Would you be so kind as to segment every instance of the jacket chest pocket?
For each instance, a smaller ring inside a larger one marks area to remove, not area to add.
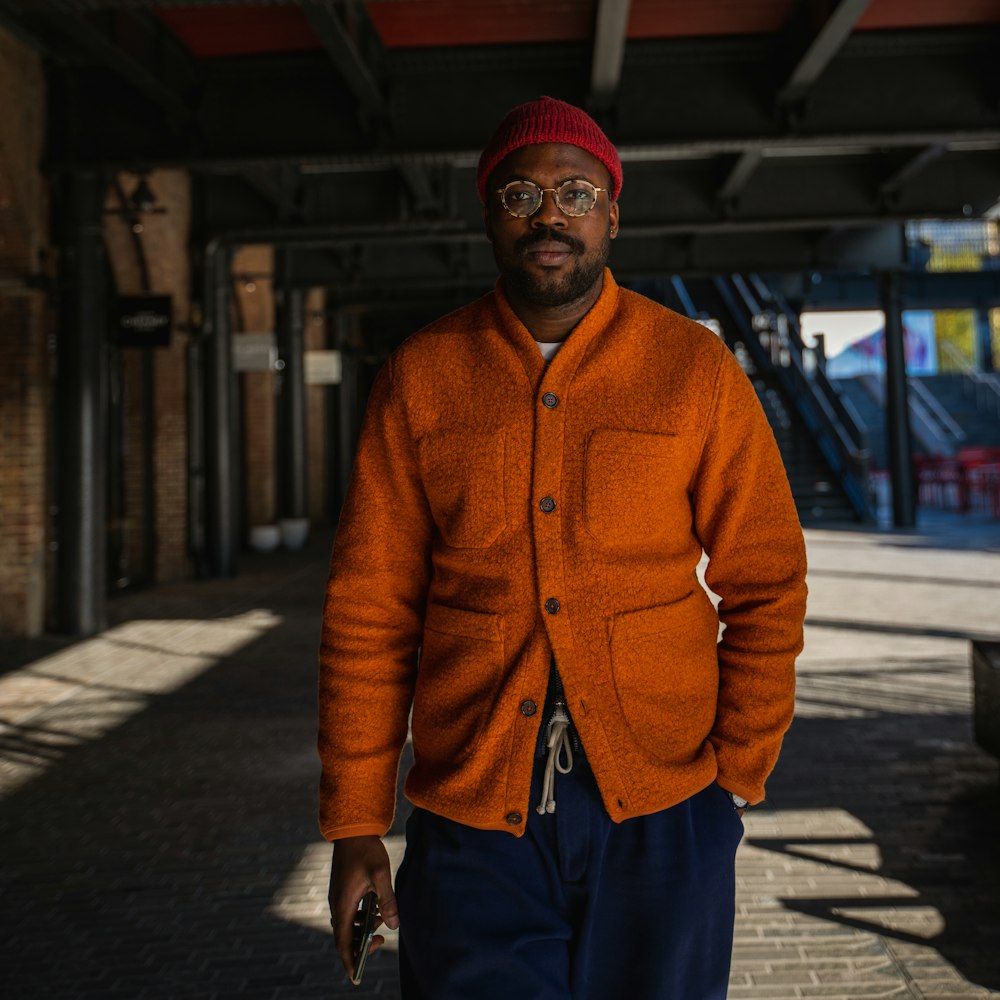
[[[499,537],[505,527],[504,494],[504,436],[499,433],[490,434],[464,430],[439,432],[427,436],[420,441],[418,449],[424,486],[434,520],[445,543],[451,547],[475,549],[488,547]]]
[[[691,509],[687,489],[690,472],[681,438],[673,435],[601,428],[592,433],[587,444],[583,490],[584,525],[591,536],[604,548],[633,548],[663,539],[676,532],[691,533]]]

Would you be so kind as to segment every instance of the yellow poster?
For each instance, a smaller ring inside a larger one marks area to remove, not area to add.
[[[975,272],[983,269],[981,252],[971,245],[945,245],[937,244],[931,246],[930,260],[927,265],[927,270],[931,272]]]
[[[975,368],[975,350],[976,314],[975,310],[945,310],[936,312],[936,335],[939,372],[962,372]]]

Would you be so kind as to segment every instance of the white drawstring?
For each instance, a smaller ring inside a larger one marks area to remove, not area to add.
[[[547,737],[548,756],[546,762],[543,781],[543,786],[540,804],[536,808],[536,812],[541,815],[554,813],[556,806],[554,794],[554,775],[556,770],[562,774],[569,774],[573,766],[573,754],[569,734],[570,719],[563,703],[557,701],[549,723]],[[565,756],[565,765],[560,760],[560,755],[563,751]]]

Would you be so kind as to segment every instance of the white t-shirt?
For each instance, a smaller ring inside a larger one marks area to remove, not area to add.
[[[536,341],[536,343],[540,350],[544,359],[549,362],[555,355],[561,347],[563,342],[544,343]]]

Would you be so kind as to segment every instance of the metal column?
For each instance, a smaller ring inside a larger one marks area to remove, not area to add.
[[[189,549],[198,577],[208,576],[210,572],[206,556],[205,410],[204,375],[204,352],[200,329],[187,346],[187,430],[188,520]]]
[[[292,287],[292,250],[277,248],[275,263],[275,286],[279,358],[284,363],[280,375],[280,388],[278,404],[278,424],[276,437],[278,482],[277,497],[279,516],[283,518],[304,518],[308,516],[308,502],[305,375],[304,369],[305,295],[302,289]]]
[[[976,335],[975,356],[977,360],[979,370],[986,372],[1000,370],[1000,357],[996,357],[993,350],[990,311],[988,305],[977,304],[975,321]]]
[[[75,635],[91,635],[105,628],[107,537],[106,508],[107,388],[105,264],[101,216],[105,187],[103,174],[94,170],[75,171],[65,180],[65,215],[68,220],[60,261],[61,283],[58,347],[58,548],[55,605],[56,625],[60,631]]]
[[[236,566],[237,532],[234,449],[235,399],[232,370],[230,305],[231,289],[231,250],[227,245],[214,244],[207,250],[205,264],[205,309],[203,335],[205,344],[206,396],[204,412],[206,434],[205,463],[206,511],[206,545],[208,570],[211,576],[228,577],[234,575]]]
[[[186,369],[187,454],[188,548],[198,577],[209,576],[206,546],[205,421],[205,313],[207,284],[204,271],[206,262],[204,233],[205,219],[205,178],[195,173],[190,181],[191,213],[191,230],[189,246],[190,278],[192,293],[192,334],[187,346]]]
[[[880,289],[885,320],[887,440],[892,489],[893,523],[896,528],[910,528],[916,524],[916,495],[909,418],[908,389],[906,375],[901,296],[901,278],[898,272],[886,272],[881,276]]]
[[[358,352],[356,348],[357,336],[357,317],[344,311],[338,311],[336,318],[336,327],[338,347],[341,353],[342,373],[338,397],[339,437],[339,474],[340,502],[342,507],[350,483],[360,425],[358,412],[360,403],[360,368]]]

